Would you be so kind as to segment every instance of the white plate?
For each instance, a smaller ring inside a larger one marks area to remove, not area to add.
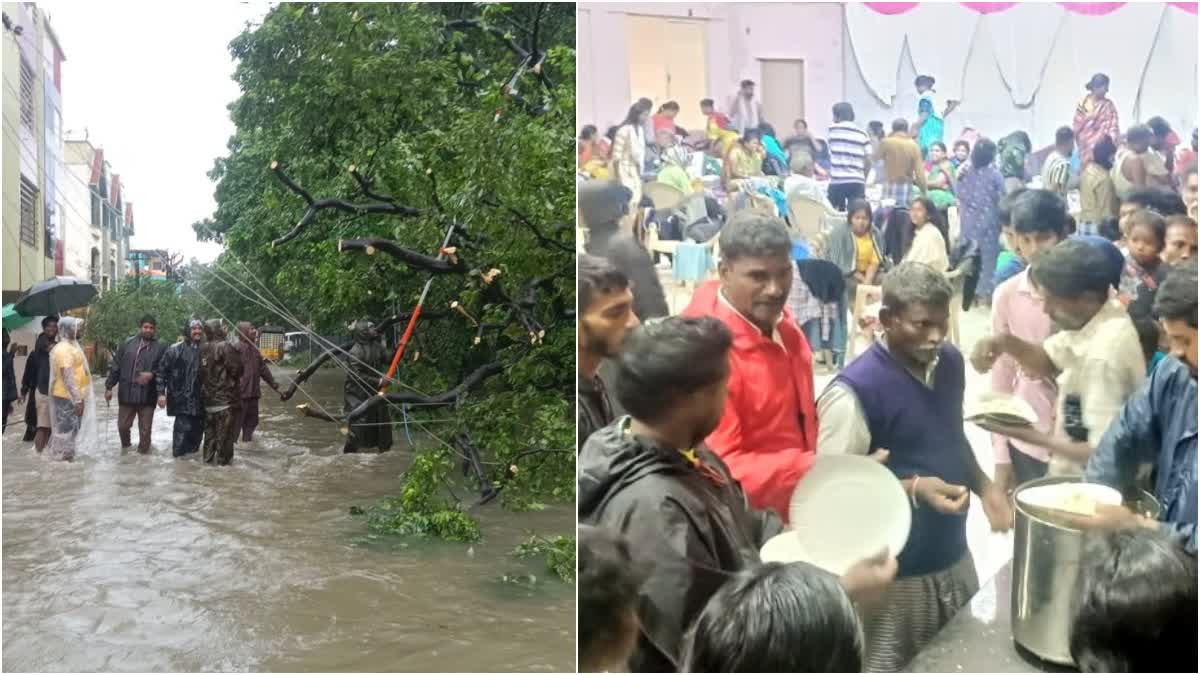
[[[1121,505],[1123,500],[1121,493],[1117,490],[1105,485],[1094,483],[1082,483],[1068,482],[1030,487],[1017,493],[1017,499],[1024,505],[1069,512],[1089,516],[1095,514],[1095,506],[1099,504],[1112,505]]]
[[[997,392],[986,392],[964,406],[964,419],[970,420],[991,414],[1000,413],[1015,416],[1021,418],[1030,425],[1036,424],[1038,420],[1037,413],[1027,401],[1013,395]]]
[[[813,466],[799,483],[793,495],[789,509],[791,529],[769,540],[760,552],[763,562],[786,562],[805,561],[840,576],[853,564],[886,548],[894,556],[899,554],[906,543],[911,526],[911,507],[900,483],[886,467],[869,458],[855,455],[819,455]]]

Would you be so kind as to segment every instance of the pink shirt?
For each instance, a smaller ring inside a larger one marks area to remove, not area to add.
[[[1051,335],[1052,325],[1049,316],[1044,312],[1042,299],[1035,294],[1029,285],[1028,269],[1003,283],[994,291],[992,313],[992,334],[1008,333],[1033,344],[1041,344]],[[1005,355],[996,361],[991,371],[991,386],[994,391],[1013,394],[1029,403],[1037,414],[1039,422],[1034,426],[1039,432],[1050,433],[1055,429],[1056,414],[1057,386],[1053,380],[1032,377],[1023,372],[1012,357]],[[1029,456],[1042,461],[1049,461],[1049,453],[1044,448],[992,433],[995,462],[999,464],[1011,463],[1008,442]]]

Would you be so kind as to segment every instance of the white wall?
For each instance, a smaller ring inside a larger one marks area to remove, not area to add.
[[[66,165],[66,170],[70,175],[63,178],[59,185],[61,197],[65,202],[62,215],[64,243],[64,275],[85,279],[89,279],[90,269],[90,252],[93,245],[92,237],[90,191],[87,186],[91,171],[90,165],[74,163]]]
[[[625,17],[631,14],[651,16],[690,18],[705,21],[708,93],[720,105],[734,94],[741,79],[761,80],[759,59],[803,59],[805,63],[805,114],[814,130],[826,127],[831,120],[831,107],[843,96],[841,5],[837,3],[595,3],[577,3],[577,118],[579,126],[590,123],[603,129],[622,120],[631,103],[626,40]],[[791,120],[770,120],[779,130],[790,128]],[[680,101],[681,106],[698,105],[698,101]]]

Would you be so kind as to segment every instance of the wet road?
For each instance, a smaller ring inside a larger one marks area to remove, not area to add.
[[[502,573],[517,572],[546,576],[539,562],[516,561],[508,553],[532,532],[547,536],[574,532],[573,508],[561,505],[535,513],[511,513],[491,504],[480,512],[484,541],[471,547],[443,542],[363,541],[365,522],[348,514],[349,507],[395,493],[410,454],[399,428],[395,448],[386,454],[341,455],[341,437],[331,424],[295,417],[293,403],[283,404],[264,386],[262,423],[251,446],[238,444],[234,466],[220,468],[170,457],[171,419],[159,410],[154,419],[153,454],[120,453],[115,426],[116,405],[107,410],[99,398],[101,451],[69,463],[50,462],[21,440],[22,426],[9,427],[3,442],[3,666],[4,671],[565,671],[574,669],[574,588],[554,580],[525,589],[499,583]],[[338,370],[322,370],[305,386],[324,406],[337,411],[341,378]]]

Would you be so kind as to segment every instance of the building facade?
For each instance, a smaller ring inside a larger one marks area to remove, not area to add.
[[[66,270],[68,275],[92,280],[101,294],[117,285],[128,273],[129,238],[133,233],[133,204],[124,200],[122,182],[105,158],[103,148],[97,148],[87,140],[70,140],[65,143],[65,166],[67,189],[64,193],[67,203],[64,229]]]
[[[63,272],[64,249],[60,242],[64,202],[62,194],[64,176],[61,96],[62,88],[61,67],[65,56],[44,13],[33,3],[3,3],[4,26],[3,35],[3,168],[3,303],[13,302],[34,283]]]

